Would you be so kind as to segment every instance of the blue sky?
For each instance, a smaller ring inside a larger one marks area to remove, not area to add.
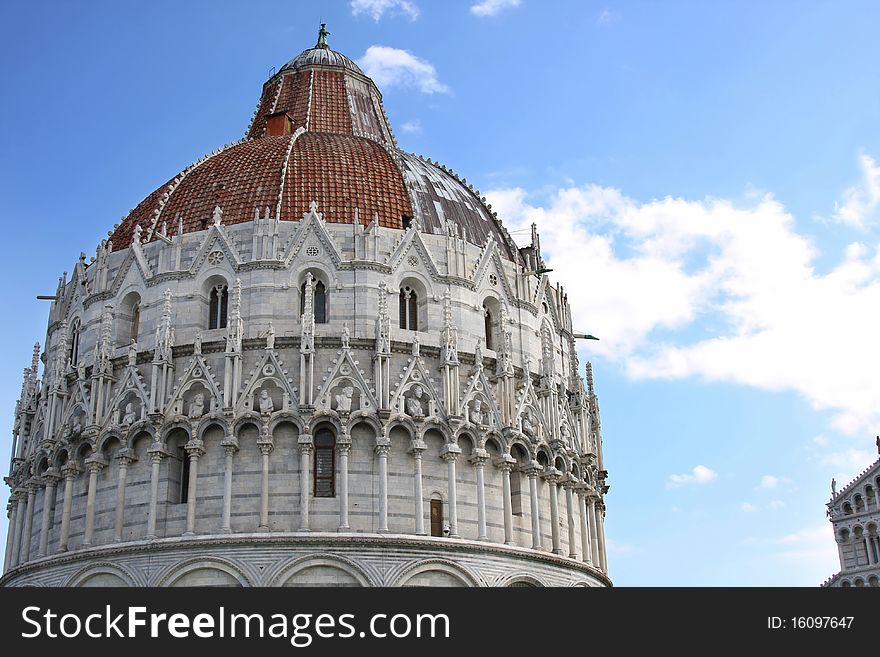
[[[618,585],[816,585],[836,570],[836,547],[823,511],[832,475],[842,483],[876,458],[872,437],[880,431],[877,324],[880,295],[880,155],[879,6],[871,2],[673,2],[349,0],[333,2],[10,2],[0,8],[0,53],[5,64],[0,109],[0,214],[8,253],[1,266],[7,320],[1,323],[0,426],[9,437],[14,404],[34,340],[44,339],[47,308],[33,296],[52,293],[62,270],[70,270],[81,249],[91,256],[100,238],[148,193],[199,156],[243,135],[269,71],[313,44],[320,19],[328,23],[331,46],[359,61],[379,85],[402,148],[443,161],[485,192],[512,231],[537,221],[554,277],[569,289],[578,326],[603,338],[580,354],[594,362],[611,488],[607,501],[611,575]],[[8,437],[0,451],[8,459]]]

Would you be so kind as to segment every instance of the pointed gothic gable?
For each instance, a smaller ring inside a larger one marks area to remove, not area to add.
[[[192,402],[187,393],[198,384],[205,388],[209,396],[204,402],[203,414],[207,414],[212,411],[221,407],[223,403],[223,398],[210,367],[201,354],[194,354],[177,383],[165,407],[167,417],[186,415],[190,409],[184,407],[186,402]]]
[[[153,275],[140,249],[130,248],[118,269],[111,285],[108,297],[112,298],[116,296],[122,288],[127,279],[133,263],[137,264],[136,270],[140,272],[140,281],[145,283]]]
[[[438,415],[445,418],[447,414],[442,398],[438,393],[430,374],[425,366],[422,358],[418,356],[411,356],[399,377],[399,381],[395,384],[389,406],[394,410],[400,409],[401,399],[412,389],[419,386],[427,390],[430,399],[435,402]],[[425,417],[430,416],[429,409],[425,408]]]
[[[74,383],[71,395],[62,416],[61,425],[63,426],[71,420],[77,408],[81,408],[87,416],[90,408],[90,398],[89,391],[83,380],[78,380]]]
[[[273,411],[287,411],[298,412],[299,404],[297,392],[293,386],[293,382],[278,355],[274,349],[265,349],[261,357],[251,372],[250,377],[239,396],[236,406],[236,412],[261,412],[259,397],[260,392],[266,383],[271,383],[273,388],[277,390],[277,394],[269,393],[273,406]]]
[[[538,315],[540,319],[544,315],[550,322],[555,333],[560,332],[563,326],[559,316],[557,307],[549,285],[545,285],[541,287],[542,295],[537,298],[536,305],[538,309]],[[547,312],[543,314],[543,303],[546,302],[547,308]]]
[[[533,385],[530,376],[527,371],[525,382],[521,385],[517,394],[516,405],[516,410],[514,418],[514,424],[518,426],[527,409],[535,426],[535,432],[533,439],[537,442],[543,432],[543,438],[553,435],[543,413]],[[540,425],[541,432],[537,431]]]
[[[123,403],[126,399],[130,399],[132,392],[142,407],[136,411],[138,421],[145,416],[149,408],[149,396],[140,373],[135,365],[127,364],[114,387],[114,393],[108,405],[102,426],[107,427],[121,419],[125,412]]]
[[[235,272],[241,264],[241,258],[238,251],[222,225],[212,224],[209,228],[207,233],[201,245],[197,251],[190,266],[189,271],[190,275],[195,275],[205,264],[210,254],[215,251],[219,251],[223,253],[227,261]]]
[[[323,379],[323,383],[317,396],[316,407],[321,410],[339,410],[338,405],[340,401],[344,401],[346,387],[355,388],[359,399],[357,404],[353,403],[353,396],[348,397],[351,401],[350,411],[363,410],[373,412],[379,407],[374,390],[365,376],[364,370],[360,369],[359,361],[355,360],[349,349],[342,349],[338,353]],[[338,388],[342,389],[342,396],[333,392]]]
[[[411,252],[415,252],[420,257],[425,269],[432,280],[440,281],[442,277],[435,261],[423,239],[421,232],[417,226],[411,226],[395,246],[386,262],[392,271],[396,271],[405,262],[407,257]]]
[[[304,214],[301,222],[282,250],[282,255],[281,259],[288,268],[307,247],[320,245],[325,251],[321,259],[325,261],[329,259],[337,269],[342,261],[342,256],[327,228],[321,214],[317,210],[317,204],[313,201],[309,211]]]
[[[517,305],[517,295],[510,285],[501,256],[499,252],[497,243],[490,234],[474,269],[472,280],[477,290],[481,287],[491,272],[498,277],[503,298],[512,305]]]
[[[504,424],[492,388],[491,383],[485,373],[485,369],[481,366],[469,377],[466,389],[460,399],[460,408],[471,406],[471,402],[480,399],[486,406],[480,409],[491,421],[476,422],[471,418],[472,423],[501,428]]]

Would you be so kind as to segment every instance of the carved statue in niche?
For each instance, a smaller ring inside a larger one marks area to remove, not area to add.
[[[485,414],[482,408],[482,401],[479,399],[475,399],[472,407],[470,413],[470,419],[473,424],[479,425],[483,425],[485,421]]]
[[[73,419],[73,423],[71,429],[71,436],[77,436],[81,434],[83,430],[83,426],[81,420],[81,416],[78,415]]]
[[[341,331],[341,345],[344,350],[350,348],[350,331],[347,325],[348,324],[344,324]]]
[[[535,438],[535,427],[530,413],[528,409],[524,413],[522,417],[522,429],[523,433],[533,439]]]
[[[351,410],[352,400],[354,389],[352,386],[346,386],[335,397],[337,405],[337,411],[344,412],[348,412]]]
[[[128,355],[128,365],[135,365],[136,363],[138,346],[136,341],[133,338],[129,346]]]
[[[567,423],[563,423],[560,428],[560,432],[561,438],[566,445],[570,444],[571,435],[571,431]]]
[[[260,393],[259,400],[259,406],[261,414],[271,414],[274,410],[274,404],[267,390],[263,389]]]
[[[202,336],[201,331],[197,331],[195,336],[194,341],[193,351],[195,355],[200,355],[202,352]]]
[[[419,384],[413,387],[413,395],[406,400],[406,410],[407,414],[416,419],[420,419],[424,418],[424,412],[422,404],[423,390]]]
[[[128,402],[125,407],[125,412],[122,419],[122,425],[129,426],[133,424],[136,420],[136,415],[133,406],[133,402]]]
[[[270,350],[274,349],[275,345],[275,330],[273,325],[270,321],[268,328],[262,337],[266,337],[266,348]]]
[[[192,419],[196,419],[201,418],[204,413],[204,393],[200,392],[195,395],[195,396],[189,406],[187,416]]]

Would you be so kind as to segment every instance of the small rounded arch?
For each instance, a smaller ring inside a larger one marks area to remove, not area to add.
[[[112,431],[105,434],[98,439],[97,453],[101,454],[103,457],[107,458],[117,451],[125,446],[125,442],[124,437],[115,431]]]
[[[325,268],[312,263],[296,275],[296,288],[299,298],[299,315],[303,314],[305,310],[306,283],[307,275],[311,274],[314,279],[313,284],[313,311],[316,324],[323,324],[329,322],[329,312],[331,291],[338,283],[332,273]]]
[[[495,585],[499,587],[514,587],[518,588],[531,587],[546,587],[545,583],[533,575],[521,573],[514,573],[514,574],[502,577]]]
[[[428,418],[423,422],[419,433],[420,439],[424,440],[429,433],[438,434],[445,444],[454,442],[454,437],[448,425],[439,421],[434,418]]]
[[[462,450],[462,453],[466,455],[474,451],[479,447],[479,443],[472,433],[466,430],[457,433],[455,441]]]
[[[351,586],[370,587],[375,585],[373,580],[360,566],[353,561],[337,555],[310,555],[296,558],[281,565],[274,575],[269,575],[268,586],[276,587],[287,586]]]
[[[504,442],[503,438],[497,433],[488,433],[484,438],[484,447],[489,454],[491,458],[497,458],[501,456],[504,450],[503,446]]]
[[[161,442],[166,445],[168,444],[170,438],[180,439],[180,432],[183,432],[186,436],[187,441],[191,439],[193,435],[192,426],[188,420],[181,418],[167,425],[163,430],[161,437]]]
[[[286,412],[279,412],[272,417],[269,423],[268,428],[270,434],[274,435],[278,429],[284,425],[289,424],[293,426],[294,430],[297,435],[304,433],[305,428],[301,417],[292,413]]]
[[[420,331],[428,331],[428,299],[431,294],[430,289],[430,283],[425,281],[422,277],[414,272],[410,272],[397,283],[398,293],[398,327],[403,330]]]
[[[78,462],[82,462],[90,456],[94,452],[94,448],[90,441],[83,441],[77,448],[75,454],[75,458]]]
[[[60,468],[67,464],[70,457],[68,448],[62,445],[57,451],[54,456],[52,460],[54,466],[60,470]]]
[[[482,302],[483,326],[483,338],[484,344],[487,350],[496,350],[500,341],[500,332],[501,304],[497,296],[491,293],[484,296]]]
[[[250,426],[256,431],[258,435],[262,432],[263,424],[261,417],[255,413],[246,413],[237,419],[234,423],[232,428],[234,436],[239,436],[246,428]]]
[[[851,534],[849,530],[845,528],[843,528],[838,531],[838,542],[842,543],[846,543],[850,540]]]
[[[482,585],[477,577],[462,565],[443,559],[426,559],[405,566],[400,573],[396,575],[391,586],[396,587],[419,586],[446,587],[478,587]]]
[[[510,456],[514,458],[519,466],[526,465],[531,459],[531,453],[527,446],[523,442],[517,439],[511,443],[509,451]]]
[[[309,424],[308,433],[314,435],[317,429],[324,425],[329,425],[338,436],[342,431],[342,424],[338,415],[334,410],[325,409],[314,414]]]
[[[129,345],[132,340],[137,341],[141,338],[141,322],[142,300],[145,291],[138,287],[131,287],[122,293],[121,300],[114,311],[114,323],[116,328],[115,345]]]
[[[221,416],[216,415],[212,416],[208,416],[201,420],[195,433],[200,440],[204,441],[206,433],[213,428],[218,428],[223,432],[224,436],[229,435],[229,423]]]
[[[141,585],[137,578],[129,571],[118,563],[100,562],[89,564],[79,570],[68,579],[65,586],[70,588],[93,587],[133,587]]]
[[[216,557],[196,557],[166,568],[158,577],[154,586],[164,587],[197,586],[233,586],[248,587],[252,585],[248,577],[232,562]]]

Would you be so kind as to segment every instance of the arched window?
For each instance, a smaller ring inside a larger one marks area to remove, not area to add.
[[[190,461],[189,456],[184,446],[180,446],[179,451],[181,462],[180,490],[178,499],[181,504],[188,503],[188,491],[190,475]]]
[[[399,325],[401,329],[406,329],[415,331],[419,331],[418,322],[418,297],[416,291],[409,287],[404,287],[400,289],[399,306]]]
[[[492,312],[486,305],[483,306],[484,316],[485,345],[487,349],[494,350],[494,320]]]
[[[320,428],[314,437],[314,497],[335,497],[335,438],[333,432],[326,428]]]
[[[75,368],[78,365],[79,353],[79,348],[81,328],[80,320],[76,319],[73,323],[70,335],[70,344],[69,355],[70,365]]]
[[[441,499],[430,499],[430,512],[431,534],[432,537],[443,537],[443,503]]]
[[[138,341],[140,318],[140,302],[136,302],[132,310],[131,331],[130,336],[130,340]]]
[[[322,281],[316,280],[313,287],[313,310],[316,323],[320,324],[327,323],[326,300],[326,287]],[[301,285],[301,302],[300,315],[304,314],[305,310],[306,282]]]
[[[226,328],[227,324],[228,300],[228,287],[224,284],[220,284],[212,288],[210,295],[209,322],[208,329]]]

